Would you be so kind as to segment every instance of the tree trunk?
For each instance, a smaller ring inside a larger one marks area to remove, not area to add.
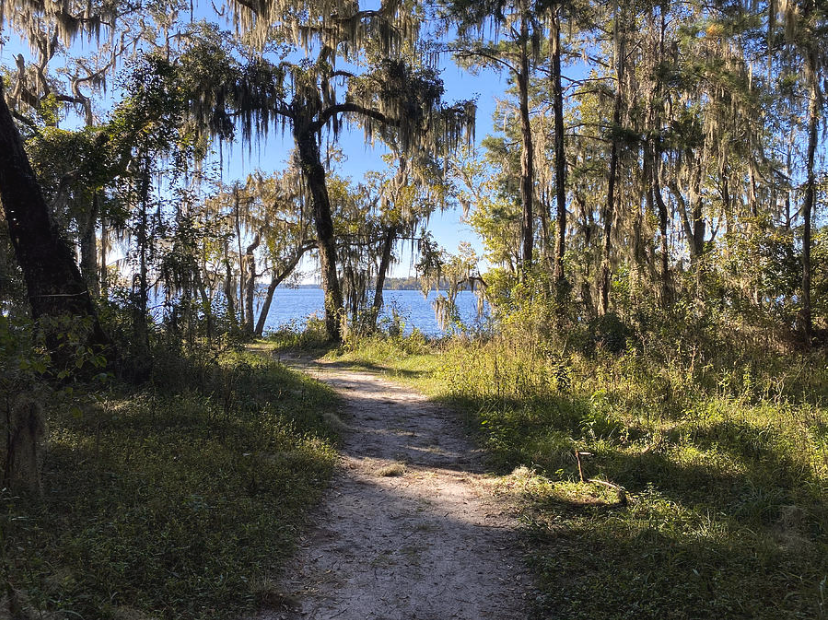
[[[96,191],[92,198],[90,211],[86,215],[82,230],[80,231],[80,240],[81,268],[82,274],[91,292],[94,296],[98,296],[100,291],[98,272],[98,256],[95,231],[98,219],[99,207],[99,197]]]
[[[106,346],[111,344],[101,327],[89,291],[76,264],[71,249],[51,221],[48,207],[24,149],[22,140],[5,100],[0,83],[0,194],[11,239],[17,261],[23,272],[29,302],[33,318],[72,316],[89,320],[91,324],[88,339],[89,344]]]
[[[529,38],[528,25],[524,15],[521,28],[521,51],[520,70],[517,76],[517,80],[519,95],[519,109],[521,124],[522,143],[521,154],[521,180],[522,228],[521,258],[524,270],[531,266],[533,252],[534,236],[533,151],[532,132],[530,120],[529,105],[530,60],[528,52]]]
[[[809,90],[809,117],[807,143],[807,174],[806,189],[803,202],[802,261],[802,294],[801,325],[802,337],[807,348],[811,346],[813,334],[811,292],[811,234],[812,212],[814,206],[816,190],[815,158],[818,140],[818,132],[820,97],[820,90],[817,80],[817,59],[815,50],[807,50],[805,72],[810,81]]]
[[[658,215],[660,231],[661,287],[661,302],[666,308],[671,300],[671,287],[669,265],[669,211],[666,203],[662,195],[661,177],[662,169],[662,154],[659,139],[662,127],[661,114],[662,107],[660,102],[664,100],[663,84],[660,78],[656,77],[650,113],[652,124],[652,136],[649,142],[649,154],[652,159],[650,167],[651,171],[650,188]],[[662,4],[660,14],[659,43],[659,63],[664,63],[665,57],[665,33],[666,27],[665,6]]]
[[[730,237],[734,234],[735,230],[734,222],[735,218],[733,210],[733,202],[731,194],[729,171],[727,161],[727,154],[723,154],[723,159],[720,168],[720,190],[721,198],[725,215],[726,235]]]
[[[273,276],[267,291],[265,299],[254,332],[255,336],[260,337],[263,335],[265,325],[276,288],[292,273],[302,257],[310,247],[301,247],[292,257],[290,261],[280,273]]]
[[[661,296],[662,303],[666,306],[670,303],[671,289],[669,265],[669,239],[668,235],[669,215],[667,206],[662,196],[659,180],[660,155],[654,151],[654,164],[652,168],[653,178],[652,189],[659,218],[660,234],[661,246],[660,250],[661,264],[661,279],[662,283]]]
[[[258,232],[250,245],[246,249],[244,262],[245,294],[245,315],[244,324],[246,333],[254,335],[254,298],[256,282],[256,268],[254,255],[254,251],[260,244],[260,233]]]
[[[240,325],[245,326],[247,322],[246,316],[245,291],[245,261],[242,248],[242,239],[240,217],[240,208],[239,189],[236,183],[233,191],[234,197],[234,208],[237,246],[237,261],[240,271],[240,278],[238,282],[238,288],[240,312]]]
[[[374,330],[383,304],[383,296],[384,284],[391,260],[392,250],[397,233],[396,226],[392,225],[387,228],[384,237],[374,298],[371,310],[371,325]]]
[[[603,226],[604,230],[603,257],[601,274],[600,301],[599,314],[603,315],[607,313],[609,308],[609,296],[611,281],[611,254],[612,248],[611,235],[612,223],[615,207],[615,195],[618,170],[618,142],[614,137],[612,141],[606,203],[603,212]],[[616,130],[620,127],[623,103],[623,87],[624,57],[621,41],[618,15],[615,19],[615,48],[617,61],[616,80],[616,88],[612,127]]]
[[[748,201],[749,207],[752,217],[756,219],[759,213],[757,190],[757,182],[755,170],[753,164],[749,162],[748,166],[749,174],[748,197]],[[753,226],[756,226],[756,221]]]
[[[312,200],[321,270],[322,284],[325,294],[325,325],[328,339],[333,342],[340,342],[342,338],[340,320],[343,303],[343,297],[337,273],[337,254],[330,202],[327,188],[325,171],[320,159],[320,151],[316,135],[296,121],[293,131],[304,178]]]
[[[566,242],[566,192],[565,188],[566,178],[565,137],[563,111],[563,91],[561,77],[561,60],[560,17],[557,9],[553,7],[551,18],[551,61],[552,99],[555,127],[555,168],[557,244],[555,260],[555,279],[560,286],[566,279],[564,261]]]
[[[224,262],[225,268],[225,275],[223,287],[223,292],[225,297],[227,313],[229,319],[237,323],[234,295],[233,277],[228,248],[227,240],[224,247],[225,253],[225,258]]]
[[[149,332],[147,328],[149,285],[148,276],[149,266],[150,240],[148,216],[148,205],[150,197],[150,158],[146,156],[141,180],[140,199],[140,212],[137,239],[140,260],[138,277],[134,279],[133,293],[134,297],[134,341],[138,347],[138,351],[142,353],[148,353],[150,349]]]
[[[109,283],[107,263],[108,245],[106,217],[101,216],[101,231],[100,254],[99,274],[100,290],[100,294],[105,298],[107,298],[109,289]]]

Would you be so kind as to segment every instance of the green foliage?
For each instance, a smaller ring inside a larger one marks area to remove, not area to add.
[[[24,595],[32,607],[68,616],[119,618],[129,613],[158,618],[233,618],[254,609],[260,597],[268,595],[270,580],[292,548],[304,510],[319,496],[333,467],[335,437],[322,416],[334,400],[329,389],[257,354],[227,352],[219,355],[204,353],[186,360],[177,356],[157,360],[154,387],[131,392],[118,387],[88,395],[82,408],[70,407],[65,396],[52,397],[48,403],[49,447],[43,475],[44,496],[40,501],[4,495],[2,524],[9,582]]]

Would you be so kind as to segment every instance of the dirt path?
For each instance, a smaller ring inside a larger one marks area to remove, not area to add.
[[[332,386],[345,399],[341,419],[350,429],[345,432],[340,467],[323,502],[312,518],[314,526],[301,541],[301,549],[288,566],[282,586],[285,596],[283,609],[260,616],[261,620],[333,619],[344,620],[417,620],[488,619],[511,620],[525,618],[525,601],[532,589],[520,555],[516,516],[510,506],[493,493],[493,481],[483,473],[482,456],[466,439],[459,419],[416,392],[374,375],[323,364],[307,364],[302,368]]]

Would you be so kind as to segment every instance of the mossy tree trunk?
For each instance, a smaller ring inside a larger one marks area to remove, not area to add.
[[[336,242],[330,201],[326,183],[326,173],[321,161],[317,133],[301,122],[297,121],[294,126],[293,133],[304,178],[312,202],[323,288],[325,295],[325,324],[328,339],[333,342],[340,342],[342,338],[340,322],[340,315],[343,304],[343,296],[338,278]]]

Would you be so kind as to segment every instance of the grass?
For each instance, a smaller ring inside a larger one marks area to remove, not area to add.
[[[48,404],[49,440],[43,475],[43,499],[2,496],[3,570],[10,585],[19,593],[23,608],[54,614],[47,617],[196,619],[240,617],[276,595],[270,582],[292,549],[306,509],[318,499],[333,469],[336,437],[323,416],[334,404],[333,394],[324,386],[255,354],[229,351],[217,357],[158,358],[152,386],[135,393],[117,387],[76,409],[63,397],[53,397]]]
[[[442,350],[443,345],[434,341],[428,341],[417,334],[404,338],[391,338],[378,335],[347,343],[339,348],[326,351],[324,356],[329,362],[371,372],[380,373],[418,388],[432,395],[439,395],[442,391],[441,384],[436,379],[443,360],[437,353]]]
[[[377,339],[332,356],[344,363],[387,372],[456,407],[490,453],[504,492],[515,494],[523,506],[533,551],[530,558],[541,592],[534,609],[536,619],[612,618],[825,618],[827,613],[828,457],[826,353],[786,357],[762,350],[665,351],[660,345],[619,354],[557,352],[517,335],[484,342],[451,342],[411,355]],[[626,489],[625,504],[614,488],[581,480],[575,452],[580,451],[584,479],[604,480]]]

